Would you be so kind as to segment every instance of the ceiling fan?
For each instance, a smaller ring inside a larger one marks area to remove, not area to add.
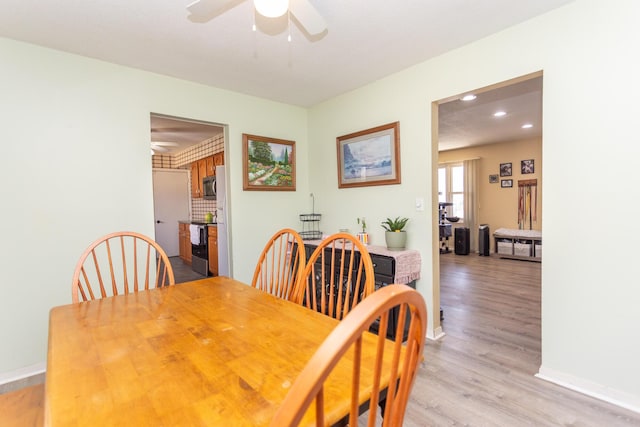
[[[175,142],[151,141],[151,149],[153,153],[164,153],[170,151],[171,148],[179,146],[179,144]]]
[[[288,11],[292,14],[300,25],[311,35],[316,35],[321,33],[326,30],[326,24],[323,18],[308,0],[252,0],[256,11],[262,15],[269,18],[275,18],[283,15]],[[191,14],[188,18],[194,22],[206,22],[247,0],[196,0],[187,6],[187,8]]]

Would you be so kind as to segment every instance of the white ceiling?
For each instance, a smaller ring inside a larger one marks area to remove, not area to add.
[[[152,150],[157,154],[164,154],[168,155],[182,151],[189,147],[200,143],[224,132],[224,127],[213,124],[209,124],[197,121],[181,119],[165,116],[152,114],[150,118]]]
[[[457,99],[439,105],[438,141],[440,151],[493,143],[508,142],[542,137],[542,104],[543,78],[540,76],[523,81],[507,84],[488,90],[470,91],[478,97],[471,101],[464,101]],[[507,113],[503,116],[496,118],[493,114],[499,111]],[[523,124],[532,124],[530,128],[522,129]]]
[[[98,59],[290,104],[307,107],[362,86],[393,73],[566,4],[572,0],[539,0],[533,1],[481,0],[308,0],[326,20],[327,31],[311,38],[293,20],[291,26],[292,42],[287,42],[287,17],[272,20],[257,18],[258,32],[251,31],[254,18],[252,0],[236,0],[231,8],[206,23],[196,23],[189,20],[186,7],[193,0],[84,0],[2,0],[0,19],[0,36],[28,42]]]

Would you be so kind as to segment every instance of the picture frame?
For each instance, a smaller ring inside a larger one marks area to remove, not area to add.
[[[509,188],[513,187],[513,179],[505,179],[501,180],[501,188]]]
[[[296,191],[296,168],[295,141],[286,140],[268,137],[247,134],[243,134],[243,142],[242,146],[243,156],[243,190],[250,191]]]
[[[500,176],[503,177],[508,176],[512,176],[512,163],[510,162],[508,163],[500,163]]]
[[[344,188],[397,184],[401,184],[401,166],[400,151],[399,122],[394,122],[361,131],[337,137],[336,142],[337,146],[338,188]]]
[[[533,174],[535,170],[534,163],[534,159],[529,159],[527,160],[521,160],[521,174]]]
[[[494,184],[492,183],[497,183],[499,182],[499,178],[498,174],[492,174],[490,175],[489,176],[489,183]]]

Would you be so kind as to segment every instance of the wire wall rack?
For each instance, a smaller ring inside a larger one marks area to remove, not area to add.
[[[315,198],[314,200],[313,192],[309,195],[312,199],[312,213],[302,214],[298,215],[303,226],[303,230],[299,232],[303,240],[316,240],[322,238],[322,233],[319,229],[319,223],[321,219],[321,214],[314,212]]]

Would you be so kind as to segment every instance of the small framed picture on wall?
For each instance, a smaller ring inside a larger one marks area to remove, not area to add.
[[[500,166],[500,176],[503,177],[508,176],[512,176],[512,163],[510,162],[508,163],[501,163]]]
[[[493,175],[489,175],[489,183],[497,183],[499,182],[499,178],[497,174],[491,174]]]
[[[501,180],[501,187],[504,188],[509,188],[513,187],[513,180],[511,179],[505,179]]]
[[[533,158],[528,160],[522,160],[521,163],[521,174],[530,174],[534,173],[534,162]]]

